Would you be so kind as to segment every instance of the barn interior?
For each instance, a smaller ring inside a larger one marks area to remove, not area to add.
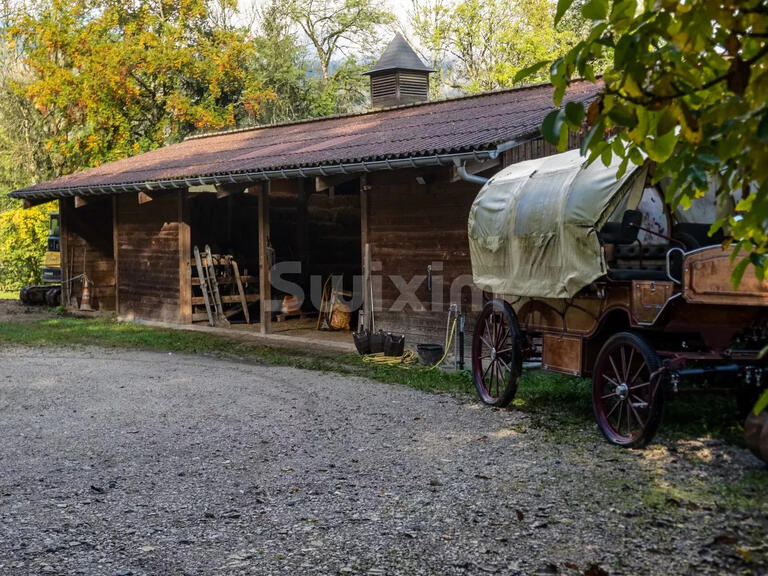
[[[281,180],[271,182],[267,200],[251,189],[246,192],[207,191],[189,193],[191,301],[193,322],[210,323],[200,279],[195,247],[200,255],[204,282],[209,273],[207,269],[208,249],[214,268],[225,321],[214,317],[214,323],[238,329],[317,338],[322,327],[325,339],[351,342],[350,331],[357,326],[357,313],[348,302],[356,289],[355,280],[362,272],[360,179],[329,181],[318,179]],[[269,291],[273,303],[266,328],[261,311],[260,254],[265,255],[272,269]],[[261,201],[269,218],[260,218]]]

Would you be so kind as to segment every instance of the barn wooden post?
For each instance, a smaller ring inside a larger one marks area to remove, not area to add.
[[[179,322],[182,324],[192,324],[191,277],[191,269],[190,265],[191,249],[191,232],[189,222],[189,216],[188,195],[187,190],[183,189],[178,192],[178,223],[179,245]]]
[[[119,252],[118,229],[118,211],[117,196],[113,194],[112,198],[113,242],[114,277],[115,279],[115,314],[119,317],[119,285]]]
[[[69,227],[67,209],[68,199],[63,198],[58,201],[59,207],[59,231],[60,243],[59,241],[61,276],[62,286],[61,303],[65,309],[69,309],[70,298],[71,290],[69,268],[70,268],[70,262],[68,236]]]
[[[368,193],[369,187],[367,181],[367,175],[363,174],[360,178],[359,184],[360,194],[360,204],[361,226],[362,290],[363,290],[362,305],[359,324],[364,328],[371,329],[370,316],[373,303],[369,302],[370,288],[370,276],[371,272],[370,267],[370,246],[368,242]]]
[[[309,276],[309,260],[308,256],[309,252],[308,217],[308,203],[311,192],[312,181],[305,178],[301,178],[297,180],[296,234],[296,247],[301,266],[300,275],[302,283],[305,287],[309,286],[308,280]]]
[[[269,203],[270,181],[265,181],[262,186],[259,195],[259,273],[260,299],[260,333],[265,334],[271,333],[271,291],[270,270],[271,266],[270,255],[270,224]]]

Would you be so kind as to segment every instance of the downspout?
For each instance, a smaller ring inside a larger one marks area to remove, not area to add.
[[[457,159],[454,162],[457,174],[462,180],[482,186],[489,180],[486,178],[474,175],[467,172],[465,162]]]
[[[483,177],[471,174],[466,169],[466,161],[459,158],[454,158],[454,164],[458,175],[462,180],[482,186],[490,179]],[[514,140],[503,143],[489,153],[489,159],[495,159],[504,152],[520,144],[517,140]]]

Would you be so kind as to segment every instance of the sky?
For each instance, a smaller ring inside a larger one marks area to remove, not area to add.
[[[384,4],[388,5],[403,24],[407,21],[407,13],[411,6],[411,0],[384,0]],[[253,5],[259,6],[267,2],[265,0],[237,0],[241,11],[248,11],[250,7],[255,6]]]

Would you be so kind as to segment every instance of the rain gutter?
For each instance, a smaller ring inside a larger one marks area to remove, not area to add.
[[[153,192],[205,185],[221,185],[252,184],[277,179],[288,179],[321,176],[344,175],[389,170],[440,166],[449,165],[464,166],[467,161],[480,161],[497,158],[503,152],[517,145],[519,141],[511,141],[501,144],[494,149],[404,158],[398,158],[293,168],[233,173],[130,183],[109,184],[55,188],[36,190],[18,190],[9,195],[14,198],[35,201],[79,196],[83,197],[138,192]]]

